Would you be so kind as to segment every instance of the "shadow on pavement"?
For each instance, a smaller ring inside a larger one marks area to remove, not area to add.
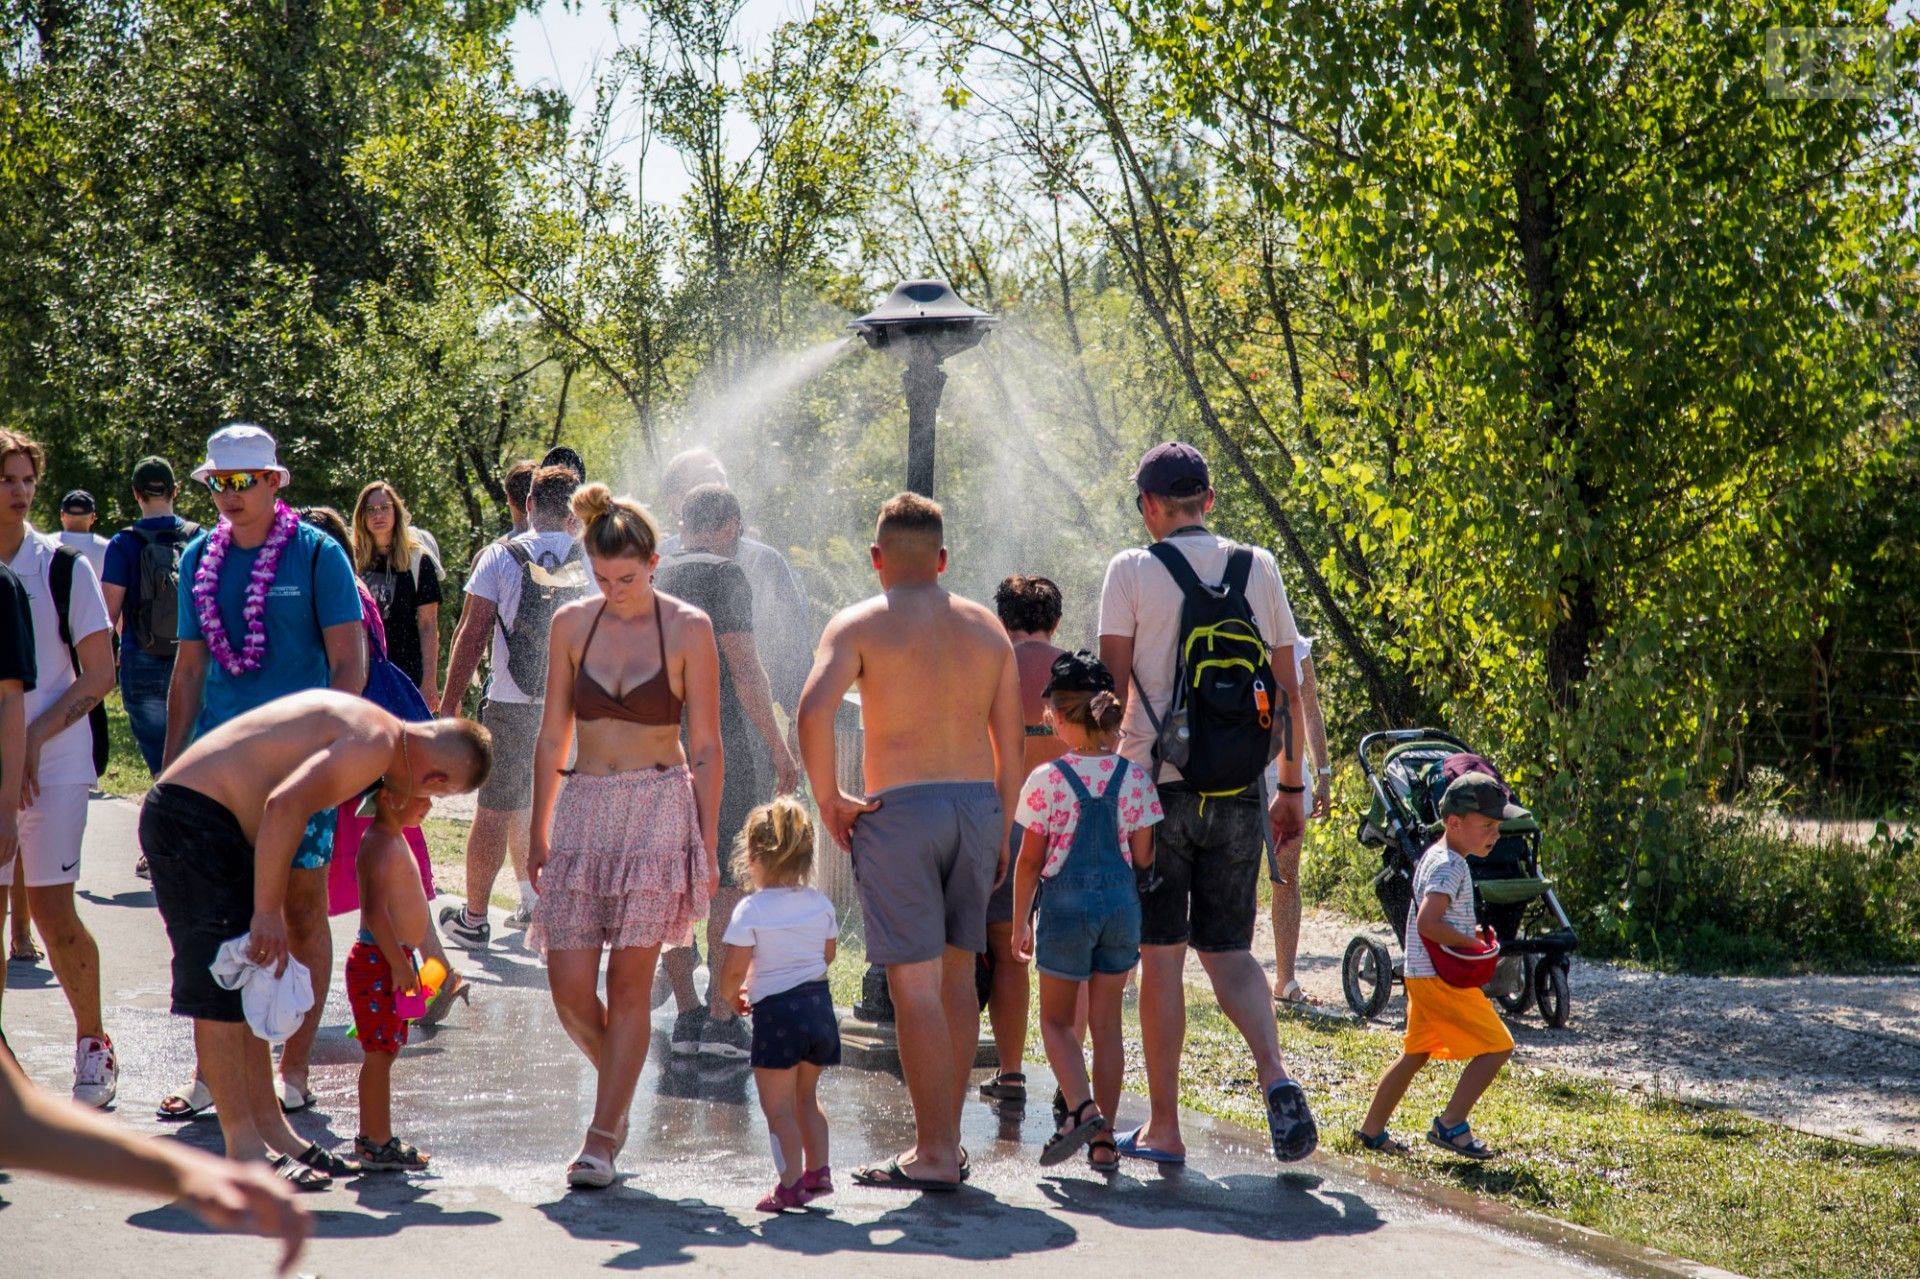
[[[1232,1174],[1212,1179],[1188,1166],[1147,1171],[1148,1181],[1135,1180],[1132,1168],[1125,1163],[1111,1182],[1055,1177],[1040,1184],[1041,1193],[1059,1211],[1087,1215],[1127,1228],[1197,1231],[1271,1242],[1299,1241],[1318,1237],[1362,1235],[1381,1229],[1386,1223],[1357,1193],[1322,1190],[1322,1179],[1312,1173]]]
[[[602,1192],[576,1192],[537,1207],[542,1214],[581,1241],[629,1243],[633,1248],[604,1262],[609,1269],[645,1269],[695,1261],[693,1249],[758,1244],[813,1257],[848,1252],[893,1256],[936,1256],[953,1260],[998,1260],[1070,1246],[1079,1236],[1072,1226],[1038,1210],[1004,1205],[983,1192],[967,1189],[951,1195],[910,1200],[870,1221],[844,1220],[832,1214],[830,1199],[804,1211],[770,1216],[756,1228],[741,1223],[726,1211],[698,1199],[668,1199],[623,1184]]]

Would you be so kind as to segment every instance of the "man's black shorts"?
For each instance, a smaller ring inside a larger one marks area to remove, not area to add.
[[[1224,952],[1251,949],[1257,910],[1257,883],[1263,867],[1264,850],[1262,832],[1267,817],[1256,795],[1205,798],[1176,782],[1159,787],[1165,820],[1155,828],[1155,858],[1142,882],[1153,886],[1142,893],[1142,946],[1188,944],[1198,952]]]
[[[220,944],[249,930],[253,909],[255,850],[228,809],[197,791],[174,784],[156,784],[143,801],[138,827],[141,849],[149,865],[154,893],[173,950],[171,1011],[176,1015],[221,1022],[245,1022],[240,991],[223,989],[209,972]]]

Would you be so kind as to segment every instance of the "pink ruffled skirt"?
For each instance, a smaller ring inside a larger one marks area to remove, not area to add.
[[[544,955],[548,951],[689,945],[696,922],[705,919],[709,904],[704,851],[689,769],[683,766],[598,776],[579,774],[568,777],[556,801],[550,842],[551,856],[540,877],[539,894],[528,936],[528,945]]]

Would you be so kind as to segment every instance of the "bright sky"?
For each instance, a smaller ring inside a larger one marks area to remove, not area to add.
[[[523,85],[549,84],[560,89],[578,104],[590,101],[589,90],[596,71],[621,47],[621,26],[612,10],[619,8],[626,32],[635,32],[641,21],[640,6],[611,4],[608,0],[578,0],[574,5],[548,0],[536,9],[521,13],[510,32],[516,76]],[[736,39],[751,49],[784,20],[805,15],[810,7],[806,0],[745,0],[736,28]],[[642,193],[649,201],[670,202],[686,192],[691,183],[681,161],[670,149],[657,146],[648,158]],[[739,139],[743,148],[751,140]]]

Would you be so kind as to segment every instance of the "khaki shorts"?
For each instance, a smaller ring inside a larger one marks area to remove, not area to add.
[[[530,808],[533,780],[534,754],[544,709],[543,703],[520,703],[489,700],[482,708],[481,721],[493,737],[493,765],[487,781],[477,794],[478,807],[503,812],[517,812]]]

